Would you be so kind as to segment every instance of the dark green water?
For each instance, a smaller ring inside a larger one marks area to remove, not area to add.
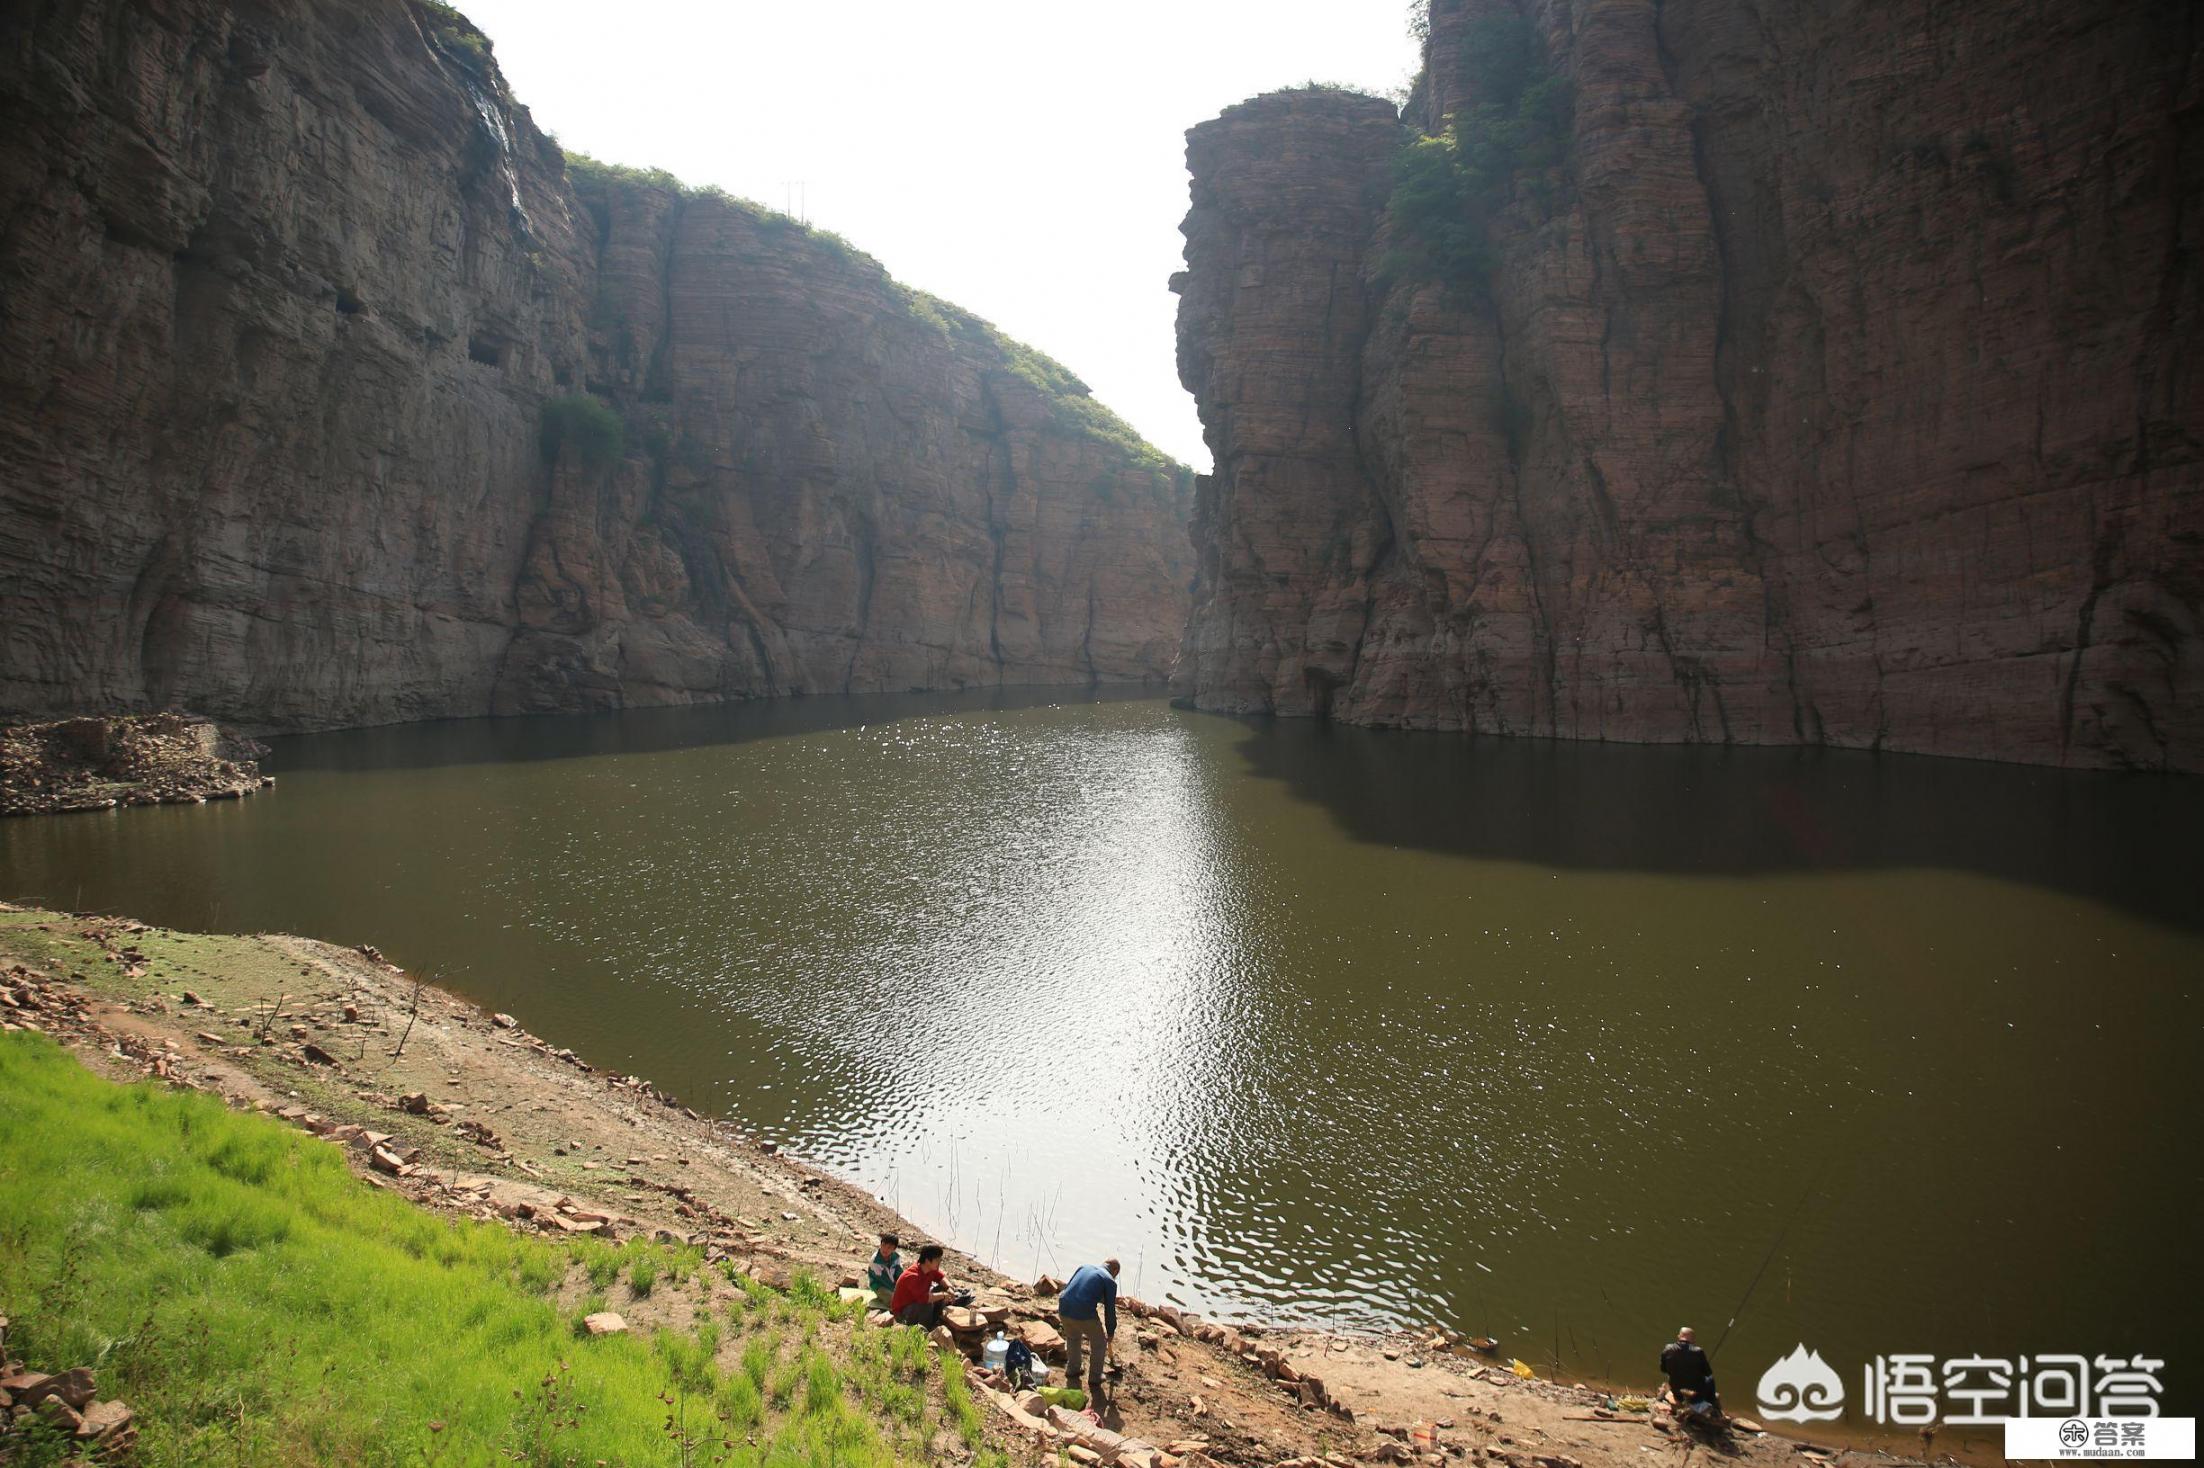
[[[1226,721],[1139,699],[1047,705],[916,697],[409,727],[283,741],[277,789],[249,802],[0,823],[0,896],[124,912],[169,926],[289,930],[381,949],[608,1065],[642,1073],[874,1188],[915,1219],[1019,1274],[1119,1252],[1137,1293],[1213,1309],[1349,1323],[1434,1320],[1501,1337],[1511,1353],[1567,1373],[1645,1379],[1660,1340],[1688,1320],[1712,1343],[1765,1259],[1767,1272],[1720,1360],[1739,1387],[1802,1340],[1851,1380],[1874,1353],[2144,1352],[2166,1358],[2167,1404],[2194,1400],[2199,1330],[2204,911],[2197,857],[2204,784],[1833,753],[1546,745]]]

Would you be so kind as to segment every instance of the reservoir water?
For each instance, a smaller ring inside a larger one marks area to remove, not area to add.
[[[2194,1410],[2204,1345],[2196,1251],[2204,1187],[2202,782],[1826,752],[1568,745],[1222,720],[1144,698],[1067,701],[909,696],[401,727],[279,741],[276,788],[248,802],[0,822],[0,896],[216,930],[280,930],[365,943],[606,1066],[639,1073],[875,1190],[916,1221],[1020,1276],[1119,1253],[1134,1293],[1219,1313],[1356,1325],[1440,1323],[1493,1336],[1543,1372],[1647,1382],[1659,1342],[1685,1322],[1711,1344],[1752,1291],[1719,1364],[1744,1397],[1763,1366],[1804,1341],[1853,1382],[1875,1354],[2163,1357],[2167,1407]]]

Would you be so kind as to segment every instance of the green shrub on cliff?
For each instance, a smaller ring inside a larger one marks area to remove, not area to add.
[[[616,184],[632,187],[661,189],[684,195],[691,191],[677,176],[666,170],[605,162],[585,153],[561,149],[568,175],[575,184],[607,187]]]
[[[589,473],[604,473],[620,462],[625,450],[625,427],[623,419],[611,406],[585,393],[554,398],[544,405],[538,439],[545,460],[556,464],[566,457]]]
[[[898,284],[894,286],[909,317],[930,330],[993,355],[1002,370],[1032,386],[1046,398],[1055,427],[1066,434],[1093,439],[1117,451],[1137,467],[1190,479],[1191,472],[1148,443],[1137,430],[1093,396],[1089,386],[1065,365],[1007,334],[992,323],[955,304],[920,290]]]
[[[709,202],[749,216],[769,235],[795,238],[798,242],[842,263],[866,265],[885,273],[879,262],[843,236],[750,200],[735,196],[715,185],[689,185],[668,170],[605,162],[579,151],[562,151],[569,179],[585,197],[585,205],[597,214],[603,201],[594,197],[615,186],[662,190],[689,202]],[[608,221],[601,214],[598,220],[601,232]]]
[[[463,56],[480,72],[489,72],[494,64],[493,56],[494,44],[484,32],[455,7],[441,0],[422,0],[421,8],[424,19],[432,35]]]
[[[1442,281],[1468,291],[1485,290],[1495,263],[1490,230],[1499,213],[1513,201],[1518,177],[1529,176],[1533,189],[1543,189],[1548,171],[1565,163],[1574,107],[1570,82],[1554,72],[1529,21],[1518,15],[1484,17],[1468,27],[1463,50],[1463,79],[1474,105],[1449,118],[1442,134],[1412,139],[1399,157],[1389,208],[1395,242],[1382,267],[1393,278]]]

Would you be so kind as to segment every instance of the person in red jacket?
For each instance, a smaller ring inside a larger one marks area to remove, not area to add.
[[[945,1249],[940,1244],[926,1244],[919,1250],[916,1262],[897,1278],[889,1309],[898,1323],[929,1328],[940,1323],[942,1308],[952,1300],[941,1264]]]

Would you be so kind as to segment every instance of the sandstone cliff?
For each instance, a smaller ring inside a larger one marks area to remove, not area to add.
[[[2065,764],[2204,769],[2204,411],[2196,250],[2204,235],[2204,69],[2194,6],[2158,3],[1940,5],[1922,0],[1769,7],[1728,0],[1439,0],[1407,118],[1377,99],[1318,89],[1260,97],[1192,130],[1179,369],[1200,404],[1217,471],[1198,488],[1199,581],[1179,681],[1198,705],[1475,731],[1625,740],[1825,743]],[[1571,95],[1557,160],[1518,168],[1473,204],[1476,239],[1449,241],[1475,278],[1432,279],[1394,195],[1404,146],[1478,110],[1509,24]]]
[[[905,289],[830,235],[660,177],[569,164],[505,90],[483,39],[446,7],[396,0],[61,0],[0,19],[0,709],[21,713],[185,705],[250,727],[318,727],[474,713],[597,708],[771,694],[1161,678],[1176,653],[1191,575],[1184,476],[1093,403],[1077,380],[972,318]],[[549,442],[546,413],[577,404],[609,408],[615,441],[600,457]]]

